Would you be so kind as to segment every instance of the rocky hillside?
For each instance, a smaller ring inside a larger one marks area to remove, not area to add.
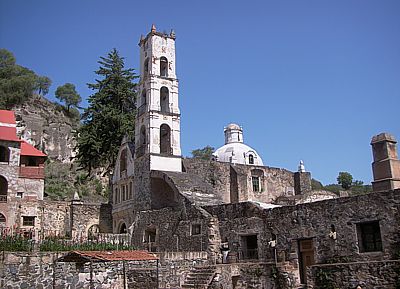
[[[68,115],[63,107],[44,98],[38,95],[36,95],[23,104],[14,107],[17,123],[17,130],[20,137],[28,141],[33,145],[47,154],[50,159],[57,160],[64,162],[70,162],[73,156],[75,155],[73,149],[75,145],[72,132],[79,123],[77,115]]]

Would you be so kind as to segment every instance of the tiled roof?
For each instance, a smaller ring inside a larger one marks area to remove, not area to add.
[[[16,124],[14,112],[13,111],[5,110],[0,110],[0,123],[15,124]]]
[[[158,257],[146,251],[71,251],[59,259],[59,261],[64,262],[75,262],[80,260],[105,261],[136,261],[157,260]]]
[[[17,137],[16,132],[16,128],[14,127],[0,126],[0,140],[13,141],[19,142],[21,140]]]
[[[46,157],[47,155],[42,152],[34,147],[25,141],[23,139],[21,142],[21,156],[33,156],[42,157]]]

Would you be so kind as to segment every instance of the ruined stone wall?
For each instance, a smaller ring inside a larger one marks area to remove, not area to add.
[[[56,201],[50,201],[46,200],[41,202],[41,212],[40,217],[42,224],[42,228],[43,238],[49,235],[64,236],[70,236],[71,232],[71,221],[70,202]]]
[[[230,203],[230,164],[209,160],[204,160],[192,158],[183,159],[183,168],[187,173],[194,174],[198,176],[213,187],[215,193],[226,203]]]
[[[200,176],[203,180],[212,185],[214,192],[220,196],[224,203],[250,201],[248,200],[258,201],[266,203],[270,203],[280,196],[294,196],[294,174],[284,169],[275,168],[263,166],[258,166],[235,164],[226,163],[209,160],[193,159],[183,159],[183,165],[186,172]],[[252,176],[260,176],[260,190],[254,192],[252,182]]]
[[[389,261],[377,261],[335,264],[317,265],[311,267],[308,271],[308,288],[355,288],[359,286],[364,289],[387,288],[399,288],[400,284],[400,260],[393,260]]]
[[[165,208],[157,210],[142,211],[137,213],[136,219],[134,223],[133,234],[133,244],[135,248],[151,250],[159,252],[168,251],[206,251],[211,241],[216,242],[215,237],[220,238],[214,234],[211,236],[209,225],[211,220],[211,216],[200,208],[194,207],[186,201],[182,206],[173,208]],[[149,243],[146,237],[146,232],[152,231],[156,233],[155,242]],[[194,226],[198,226],[199,232],[195,232]]]
[[[135,159],[134,164],[135,169],[134,190],[134,205],[132,209],[136,211],[150,209],[151,205],[150,178],[150,160],[149,155],[145,155]]]
[[[400,242],[400,190],[381,193],[372,193],[353,197],[341,198],[311,203],[264,210],[254,205],[247,203],[208,207],[205,209],[219,219],[219,225],[222,239],[227,238],[232,254],[240,254],[241,247],[240,238],[249,234],[257,234],[259,260],[272,261],[275,257],[275,249],[278,263],[289,262],[293,272],[298,271],[298,253],[299,240],[311,239],[314,247],[314,257],[316,263],[328,263],[382,260],[388,260],[395,258]],[[382,240],[382,251],[368,252],[361,252],[359,237],[357,233],[359,223],[372,221],[378,221]],[[329,237],[332,225],[336,228],[336,239]],[[268,242],[276,237],[276,248],[268,247]]]
[[[100,214],[101,204],[87,204],[85,203],[72,201],[71,208],[71,224],[72,238],[87,238],[89,229],[92,226],[100,224]]]
[[[159,258],[160,265],[159,272],[159,288],[180,288],[193,266],[202,266],[208,264],[208,256],[206,252],[161,252],[163,253],[156,253]]]
[[[256,289],[273,288],[280,288],[278,287],[274,287],[275,280],[273,279],[274,275],[272,270],[273,266],[272,264],[260,263],[256,264],[254,263],[248,264],[245,263],[241,264],[235,264],[217,265],[216,269],[216,273],[209,287],[211,289],[245,289],[252,288]]]
[[[279,196],[294,196],[294,174],[291,172],[283,169],[261,166],[240,165],[236,164],[231,167],[236,171],[238,184],[238,198],[240,202],[251,200],[267,203],[273,202]],[[253,191],[252,176],[258,176],[260,179],[260,191]]]
[[[74,263],[55,262],[63,253],[6,253],[0,256],[0,288],[18,289],[31,288],[51,289],[76,288],[124,288],[124,278],[128,288],[156,288],[157,278],[157,266],[156,261],[126,261],[124,265],[122,261],[86,263],[81,265]]]

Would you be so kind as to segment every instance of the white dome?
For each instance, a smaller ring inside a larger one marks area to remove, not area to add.
[[[256,151],[250,147],[243,143],[243,130],[239,125],[231,123],[226,127],[224,128],[225,138],[225,145],[215,151],[213,154],[216,157],[217,161],[235,163],[242,164],[259,165],[263,165],[262,160]]]
[[[263,162],[261,158],[256,151],[247,145],[239,142],[233,143],[228,143],[216,150],[213,154],[217,159],[217,161],[235,163],[240,164],[244,164],[257,165],[262,166]]]

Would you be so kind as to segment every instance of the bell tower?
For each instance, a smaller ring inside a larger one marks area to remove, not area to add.
[[[176,78],[175,61],[175,34],[173,30],[169,34],[158,32],[154,24],[146,37],[142,36],[139,43],[140,49],[140,75],[139,92],[137,101],[138,105],[138,111],[135,126],[135,160],[145,158],[149,160],[150,170],[173,171],[178,172],[182,172],[180,138],[180,116],[178,90],[178,79]]]

